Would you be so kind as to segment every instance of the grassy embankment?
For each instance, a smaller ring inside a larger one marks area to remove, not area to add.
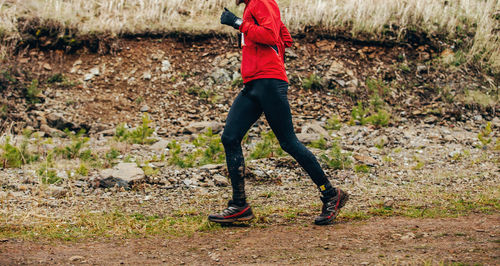
[[[344,32],[352,37],[374,40],[385,40],[389,39],[404,41],[410,32],[422,33],[434,39],[440,39],[465,55],[467,61],[482,68],[495,75],[500,74],[500,38],[498,33],[500,26],[500,2],[495,0],[448,1],[422,0],[409,1],[403,0],[358,0],[354,1],[336,0],[278,0],[284,22],[294,34],[303,32],[306,27],[313,27],[330,32]],[[45,21],[50,20],[58,22],[65,28],[75,28],[81,34],[105,33],[110,35],[183,32],[187,33],[230,32],[231,29],[219,25],[219,15],[223,7],[227,6],[238,14],[242,13],[243,6],[235,7],[233,1],[209,0],[205,1],[177,0],[160,1],[156,0],[123,0],[95,1],[73,0],[68,1],[56,0],[33,0],[29,1],[11,0],[1,0],[0,5],[0,36],[7,40],[20,38],[16,20],[21,17],[37,17]]]

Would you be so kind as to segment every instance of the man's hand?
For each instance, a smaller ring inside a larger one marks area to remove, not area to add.
[[[242,24],[243,20],[235,15],[230,11],[226,8],[224,8],[224,10],[222,14],[220,19],[222,24],[228,25],[234,27],[235,29],[239,29],[240,25]]]

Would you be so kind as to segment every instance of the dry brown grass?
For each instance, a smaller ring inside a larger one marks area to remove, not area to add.
[[[307,26],[315,26],[330,30],[346,29],[355,37],[362,33],[380,37],[389,29],[399,37],[409,30],[415,30],[447,37],[451,39],[468,34],[474,35],[474,39],[468,46],[469,50],[468,58],[477,62],[483,62],[490,66],[496,73],[500,73],[500,41],[498,35],[499,21],[497,13],[500,9],[500,2],[496,0],[439,1],[433,0],[354,0],[278,0],[284,21],[293,32],[299,32]],[[91,1],[75,0],[0,0],[0,35],[16,36],[16,19],[21,16],[36,17],[55,20],[66,26],[77,27],[81,33],[106,32],[111,34],[161,32],[186,32],[190,33],[213,32],[228,32],[232,30],[219,24],[218,16],[224,5],[241,15],[244,6],[237,7],[230,0],[208,0],[204,1],[186,0],[97,0]]]

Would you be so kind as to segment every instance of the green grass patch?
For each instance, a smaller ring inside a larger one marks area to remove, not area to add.
[[[31,219],[29,224],[18,223],[19,218],[7,213],[0,214],[0,238],[45,239],[56,239],[74,241],[81,239],[96,238],[172,237],[187,236],[200,232],[215,232],[222,229],[219,224],[209,222],[206,217],[210,211],[206,209],[207,199],[203,197],[201,201],[192,201],[168,214],[129,212],[119,209],[112,211],[101,211],[97,212],[83,211],[65,218],[41,218]],[[472,191],[465,191],[461,193],[436,193],[430,190],[421,192],[412,196],[424,199],[435,198],[431,203],[427,203],[408,201],[396,201],[390,206],[385,206],[383,201],[374,201],[365,208],[352,210],[355,206],[353,201],[340,213],[339,220],[360,221],[375,217],[441,218],[456,217],[477,214],[497,214],[500,210],[499,193],[498,186],[489,191],[479,193]],[[270,197],[280,197],[279,193],[262,193],[258,198],[252,200],[252,207],[257,218],[248,223],[250,227],[260,228],[276,224],[299,224],[310,225],[315,216],[320,213],[320,205],[316,202],[312,202],[308,205],[295,206],[284,199],[278,205],[267,202]]]
[[[250,154],[250,159],[257,159],[273,157],[277,157],[284,156],[285,153],[280,146],[279,142],[272,131],[266,132],[261,132],[261,141],[257,143],[253,150]]]
[[[220,225],[208,222],[206,214],[186,214],[170,216],[148,215],[140,213],[127,213],[120,210],[116,210],[112,212],[82,212],[68,219],[54,219],[40,218],[37,224],[29,225],[21,225],[14,223],[8,224],[0,223],[0,237],[5,238],[46,239],[56,239],[70,241],[75,241],[79,239],[92,238],[103,238],[124,237],[129,238],[151,236],[178,236],[191,235],[196,232],[205,232],[220,229]]]
[[[174,140],[167,145],[169,150],[167,162],[171,165],[176,165],[182,168],[188,168],[200,166],[208,164],[219,164],[224,162],[225,158],[224,150],[219,135],[213,133],[210,127],[205,133],[198,135],[196,139],[193,140],[191,144],[194,145],[195,149],[191,151],[183,151],[181,145]]]
[[[118,126],[115,131],[115,140],[122,142],[126,142],[136,144],[154,144],[157,140],[150,137],[154,134],[154,130],[151,126],[152,120],[150,120],[149,115],[145,114],[142,117],[142,124],[133,130],[127,129],[124,124]]]
[[[349,152],[344,152],[341,148],[338,142],[336,140],[332,142],[332,146],[329,153],[320,155],[320,159],[326,166],[335,170],[338,170],[350,168],[351,164],[352,164],[351,153]]]
[[[307,90],[321,90],[323,87],[323,82],[321,78],[315,74],[312,74],[310,75],[302,81],[302,88],[306,89]]]

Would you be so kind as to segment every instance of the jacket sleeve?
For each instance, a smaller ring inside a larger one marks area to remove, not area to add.
[[[277,45],[277,38],[280,32],[280,26],[275,24],[276,19],[276,15],[269,6],[264,3],[259,1],[250,11],[255,21],[251,21],[245,20],[240,27],[240,31],[245,34],[245,38],[247,38],[257,43],[268,45]]]
[[[291,47],[293,43],[293,40],[288,30],[285,25],[281,22],[280,35],[282,40],[283,40],[285,47]]]

